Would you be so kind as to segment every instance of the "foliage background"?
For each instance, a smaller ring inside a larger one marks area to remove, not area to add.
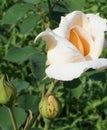
[[[23,130],[25,124],[27,119],[33,116],[38,114],[38,105],[41,97],[42,91],[42,87],[45,86],[47,90],[53,81],[46,77],[45,73],[46,51],[46,45],[40,38],[35,45],[34,43],[34,39],[41,31],[45,30],[46,27],[55,28],[58,26],[61,16],[66,14],[75,10],[80,10],[86,13],[97,13],[99,12],[102,17],[107,18],[107,1],[105,0],[50,0],[52,1],[46,0],[0,0],[0,75],[7,73],[12,82],[15,86],[18,93],[14,105],[14,110],[19,130]],[[51,126],[50,130],[105,130],[107,129],[107,70],[100,71],[90,70],[84,73],[81,77],[70,82],[59,82],[55,84],[55,88],[54,92],[56,96],[60,99],[62,106],[62,110],[60,116],[54,120]],[[3,130],[13,130],[13,129],[7,107],[0,105],[0,129]],[[38,123],[36,120],[33,126],[32,125],[32,130],[43,130],[44,123],[41,118]],[[107,49],[105,48],[101,56],[103,57],[107,57]]]

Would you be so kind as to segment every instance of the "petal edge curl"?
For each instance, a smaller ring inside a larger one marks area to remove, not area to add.
[[[79,77],[80,75],[86,71],[91,68],[94,69],[98,70],[102,70],[107,68],[107,59],[102,58],[100,59],[89,61],[74,63],[58,64],[54,64],[49,66],[46,70],[46,74],[51,78],[53,78],[59,80],[66,81],[70,81],[74,79]]]

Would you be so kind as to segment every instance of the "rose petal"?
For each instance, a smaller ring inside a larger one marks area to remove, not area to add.
[[[106,31],[107,29],[107,20],[102,18],[97,14],[96,15],[94,14],[88,14],[85,16],[87,16],[91,25],[91,32],[94,39],[93,50],[92,49],[92,54],[91,54],[94,58],[95,59],[99,57],[101,53],[104,46],[104,37],[105,39],[104,35],[104,31]]]
[[[100,17],[98,13],[96,14],[86,14],[86,15],[90,22],[92,29],[93,27],[93,32],[95,30],[99,30],[103,32],[106,31],[107,31],[107,19],[102,19],[104,18]]]
[[[81,41],[82,41],[83,47],[84,48],[84,52],[87,52],[88,53],[88,55],[86,55],[86,59],[88,57],[88,61],[89,59],[93,59],[92,50],[93,50],[93,47],[95,49],[93,45],[94,45],[94,42],[91,35],[90,35],[91,34],[84,29],[82,27],[78,26],[75,27],[75,31],[78,33],[78,35],[80,38]],[[88,52],[89,52],[89,53]]]
[[[87,62],[78,62],[80,63],[75,63],[61,64],[54,64],[49,66],[46,70],[46,74],[51,78],[58,79],[56,80],[69,81],[79,77],[80,75],[88,69],[88,67],[86,63]]]
[[[91,44],[91,49],[90,49],[91,51],[89,55],[88,57],[87,55],[87,59],[93,58],[94,59],[98,58],[100,55],[104,46],[104,31],[106,31],[107,29],[107,20],[102,18],[97,14],[96,15],[94,14],[86,14],[86,15],[80,11],[75,11],[71,13],[70,13],[64,17],[61,17],[61,23],[60,21],[59,27],[54,30],[53,30],[56,34],[61,36],[65,38],[69,35],[69,31],[70,31],[72,27],[77,25],[81,27],[86,30],[86,31],[89,32],[89,36],[90,34],[93,38],[94,42],[94,44]]]
[[[101,59],[98,59],[90,61],[87,62],[88,67],[94,69],[100,70],[105,69],[107,68],[107,59],[103,58],[99,58]]]
[[[45,40],[47,45],[48,45],[48,53],[47,51],[48,62],[49,64],[58,63],[64,63],[75,62],[84,61],[85,59],[84,57],[78,49],[72,44],[67,40],[66,39],[61,37],[57,35],[52,31],[49,29],[45,29],[47,30],[43,32],[38,35],[36,39],[40,37],[41,37]]]
[[[94,69],[101,69],[99,70],[104,69],[106,69],[107,67],[107,59],[98,59],[96,60],[89,61],[83,62],[74,63],[60,64],[56,64],[50,65],[48,68],[47,66],[46,73],[50,78],[53,78],[58,80],[69,81],[79,77],[82,73],[91,68]]]
[[[75,11],[71,13],[70,13],[64,17],[61,17],[61,21],[60,22],[59,27],[53,30],[56,34],[61,36],[67,38],[68,34],[69,36],[69,31],[70,31],[72,27],[77,25],[83,27],[85,30],[90,31],[90,27],[87,17],[84,15],[86,14],[84,14],[80,11]]]
[[[51,78],[54,78],[58,80],[63,80],[68,81],[78,77],[84,72],[90,68],[95,69],[106,69],[107,67],[107,59],[102,58],[98,60],[98,58],[101,53],[104,46],[104,39],[105,39],[104,35],[104,31],[107,31],[107,20],[102,18],[97,14],[98,15],[92,14],[88,14],[86,15],[80,11],[75,11],[71,13],[70,13],[64,17],[61,18],[61,22],[59,25],[59,27],[52,31],[52,30],[48,28],[43,32],[38,35],[35,40],[37,40],[40,36],[44,41],[45,39],[48,49],[47,54],[47,58],[50,65],[46,70],[47,75]],[[106,48],[106,43],[105,46]]]

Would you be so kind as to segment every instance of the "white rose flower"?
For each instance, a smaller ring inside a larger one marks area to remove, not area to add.
[[[84,14],[83,12],[79,11],[75,11],[71,13],[70,13],[64,17],[61,17],[61,21],[58,28],[52,30],[48,28],[43,32],[42,32],[36,37],[35,42],[40,36],[44,41],[45,39],[48,48],[47,52],[47,56],[48,66],[46,69],[46,73],[50,78],[54,78],[54,79],[66,81],[73,80],[74,78],[78,78],[82,73],[91,68],[94,69],[106,69],[107,67],[107,59],[105,58],[99,58],[100,55],[103,49],[105,41],[105,36],[104,32],[107,31],[107,20],[100,17],[99,14]]]

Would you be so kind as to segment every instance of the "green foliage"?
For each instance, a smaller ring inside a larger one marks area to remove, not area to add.
[[[36,53],[36,51],[33,47],[29,46],[26,46],[23,48],[14,47],[9,49],[7,55],[5,57],[6,60],[9,61],[14,62],[21,63],[25,61],[30,58],[30,57]]]
[[[22,33],[25,34],[28,32],[32,31],[37,23],[40,19],[40,16],[37,14],[31,14],[26,18],[25,18],[21,24],[19,26]]]
[[[100,13],[102,17],[107,18],[107,0],[101,0],[98,1],[94,0],[50,0],[51,5],[48,4],[49,0],[0,0],[0,62],[0,77],[3,73],[7,73],[13,84],[17,90],[17,95],[13,105],[14,107],[14,112],[16,117],[17,123],[19,130],[24,130],[25,124],[32,120],[32,117],[36,117],[38,119],[33,122],[31,130],[42,130],[44,126],[42,119],[38,117],[38,105],[40,101],[42,93],[43,94],[42,90],[45,86],[46,90],[50,88],[53,83],[51,79],[47,78],[45,73],[46,61],[46,47],[44,44],[44,42],[39,39],[35,45],[34,40],[38,33],[42,32],[48,25],[52,28],[58,27],[61,16],[66,14],[74,10],[81,10],[86,13]],[[62,108],[60,116],[52,122],[50,130],[106,130],[107,128],[107,70],[100,71],[90,70],[85,73],[79,78],[69,82],[60,82],[55,83],[55,88],[54,93],[58,98],[62,104]],[[0,106],[0,129],[5,130],[13,130],[12,122],[11,122],[8,110],[8,108],[4,106]],[[105,48],[101,56],[103,57],[107,57],[107,49]]]
[[[19,20],[24,16],[26,12],[30,10],[34,10],[36,8],[31,4],[24,3],[26,4],[22,3],[18,3],[14,5],[10,8],[9,9],[4,16],[2,20],[2,23],[5,24],[16,24],[18,20]]]
[[[32,59],[31,58],[32,66],[32,72],[35,78],[39,81],[40,81],[44,78],[45,74],[44,75],[45,70],[46,56],[44,54],[40,53],[39,53],[35,55],[34,55]]]
[[[0,126],[2,130],[13,130],[13,129],[10,118],[8,108],[6,107],[0,107]],[[19,128],[20,126],[20,124],[21,126],[24,122],[26,118],[27,114],[23,109],[16,107],[15,106],[14,111],[17,122]]]
[[[21,90],[25,89],[29,87],[29,82],[21,80],[22,79],[17,78],[16,79],[12,79],[12,82],[15,87],[16,87],[17,91],[18,92],[23,91]]]
[[[65,0],[66,6],[67,7],[69,11],[78,10],[82,10],[82,8],[83,8],[85,4],[85,0],[78,1],[76,0],[67,0],[66,2]]]
[[[26,95],[22,95],[17,98],[17,102],[18,106],[24,109],[25,110],[30,110],[34,113],[37,113],[38,111],[38,107],[37,107],[39,103],[40,99],[40,97],[36,95],[37,96],[33,95],[27,94]],[[26,101],[26,99],[27,99],[27,100]],[[26,103],[25,104],[25,102],[26,102]]]

